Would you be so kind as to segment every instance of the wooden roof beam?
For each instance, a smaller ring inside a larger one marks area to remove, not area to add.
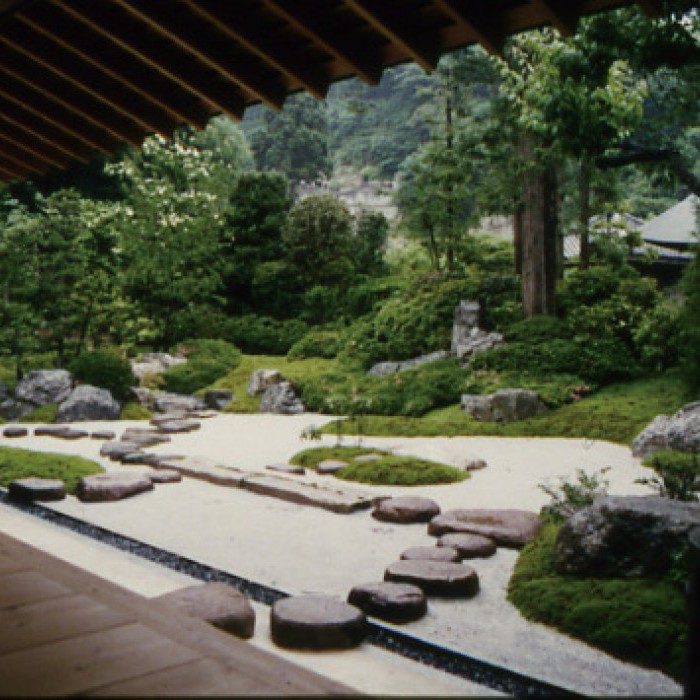
[[[578,24],[578,17],[575,12],[571,12],[567,0],[532,0],[533,4],[539,8],[548,19],[551,25],[564,37],[569,37],[575,34]]]
[[[71,30],[62,17],[54,17],[46,10],[52,7],[41,5],[40,20],[20,13],[15,16],[23,23],[65,49],[110,78],[116,81],[177,121],[190,122],[202,130],[208,121],[203,114],[174,104],[172,91],[167,93],[152,84],[145,84],[134,71],[128,72],[121,63],[116,67],[88,50],[81,48],[81,36],[76,32]],[[58,26],[62,29],[60,34],[53,28]],[[83,37],[88,33],[82,31]]]
[[[486,21],[483,16],[478,16],[474,9],[473,3],[456,0],[434,0],[436,5],[440,9],[456,23],[468,29],[473,35],[476,41],[489,53],[499,57],[503,55],[503,46],[505,39],[505,34],[497,30],[493,24]]]
[[[388,38],[405,52],[427,72],[436,69],[440,54],[439,47],[427,47],[420,36],[420,28],[409,26],[399,19],[396,14],[387,12],[386,2],[382,0],[346,0],[348,6],[364,19],[379,33]]]
[[[27,174],[34,172],[39,173],[45,172],[48,168],[47,164],[10,143],[0,139],[0,161],[10,161],[11,166],[27,172]]]
[[[241,87],[257,99],[275,110],[280,110],[286,97],[283,86],[273,80],[259,74],[245,65],[250,58],[243,56],[238,60],[227,58],[232,52],[230,43],[227,51],[218,51],[212,45],[213,33],[209,27],[209,33],[200,32],[193,28],[183,26],[173,19],[171,7],[151,2],[139,6],[131,0],[113,0],[121,7],[146,25],[152,30],[166,38],[229,81],[237,87]]]
[[[355,45],[329,31],[328,27],[321,17],[305,8],[296,0],[264,0],[266,5],[280,17],[284,19],[296,31],[308,37],[324,51],[338,59],[348,67],[350,72],[355,74],[366,83],[373,86],[378,84],[381,76],[382,70],[381,62],[370,58],[360,49]]]
[[[250,52],[254,53],[273,68],[283,74],[289,79],[300,84],[305,90],[318,99],[322,99],[326,97],[331,80],[329,76],[320,75],[320,71],[311,70],[300,61],[295,53],[280,47],[278,43],[271,42],[265,37],[263,29],[251,22],[249,17],[231,11],[231,5],[213,0],[187,0],[187,7],[213,26],[222,34],[237,42]]]
[[[228,94],[224,97],[212,93],[211,89],[203,88],[201,79],[197,80],[180,67],[176,68],[177,62],[170,62],[151,46],[140,43],[136,34],[115,23],[106,26],[103,20],[95,17],[92,12],[105,10],[109,11],[113,4],[98,3],[92,2],[57,2],[59,6],[74,17],[80,20],[92,30],[133,55],[146,65],[154,69],[183,89],[198,97],[216,111],[220,111],[237,120],[242,118],[245,106],[241,95]]]
[[[18,130],[10,128],[5,124],[0,121],[0,143],[8,144],[20,151],[26,152],[47,166],[53,166],[60,169],[64,168],[70,163],[70,159],[61,154],[57,155],[51,152],[52,149],[48,149],[39,150],[38,145],[35,139],[29,138],[23,133],[18,133]]]

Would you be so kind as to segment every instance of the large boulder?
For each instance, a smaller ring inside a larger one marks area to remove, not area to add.
[[[85,384],[77,387],[63,403],[59,406],[56,418],[57,421],[62,423],[83,421],[104,420],[115,420],[119,418],[121,407],[108,390]]]
[[[660,415],[654,418],[633,441],[632,450],[634,455],[641,458],[647,457],[657,451],[667,449],[690,452],[700,452],[700,402],[694,402],[684,406],[672,416]]]
[[[72,382],[70,373],[62,368],[52,370],[38,370],[30,372],[17,384],[15,391],[15,400],[39,406],[61,402],[68,398],[72,390]]]
[[[290,415],[303,413],[305,410],[304,404],[296,394],[290,382],[285,381],[267,388],[262,395],[259,408],[260,412]]]
[[[186,358],[180,356],[176,356],[165,353],[155,352],[153,353],[146,353],[139,358],[131,361],[131,366],[133,374],[141,381],[144,376],[161,374],[173,367],[187,362]]]
[[[253,397],[263,394],[268,388],[286,381],[282,374],[277,369],[260,369],[254,371],[251,375],[247,389],[248,394]]]
[[[492,394],[486,395],[472,395],[466,394],[462,396],[461,403],[462,409],[479,421],[507,423],[522,420],[539,415],[545,411],[546,407],[537,393],[526,389],[513,388],[500,390]]]
[[[205,392],[204,397],[204,402],[208,408],[216,410],[222,410],[231,403],[232,403],[235,398],[233,394],[230,390],[222,389],[216,389]]]
[[[24,401],[20,401],[10,398],[8,398],[1,402],[0,403],[0,417],[6,420],[16,420],[25,417],[34,411],[37,407],[33,404]]]
[[[584,576],[632,577],[661,574],[668,570],[672,556],[687,539],[690,529],[700,524],[700,503],[690,503],[654,496],[607,496],[596,500],[593,504],[573,514],[562,527],[557,538],[554,554],[554,566],[559,573]]]
[[[186,413],[204,410],[206,406],[203,400],[198,396],[179,394],[158,391],[153,393],[152,402],[153,410],[162,413]]]
[[[478,325],[479,321],[480,307],[479,303],[475,301],[466,301],[462,300],[457,306],[455,310],[452,335],[451,350],[462,362],[468,362],[471,357],[477,353],[492,349],[503,343],[503,336],[498,333],[490,333],[480,329]]]

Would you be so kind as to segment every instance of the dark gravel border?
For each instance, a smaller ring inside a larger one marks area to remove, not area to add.
[[[376,646],[437,669],[493,689],[518,697],[584,697],[578,693],[424,640],[369,620],[367,641]],[[166,550],[161,549],[58,512],[44,506],[10,499],[6,490],[0,488],[0,502],[14,507],[47,521],[67,528],[75,532],[206,582],[224,582],[232,585],[252,600],[269,606],[276,601],[290,595],[285,592],[209,566]]]

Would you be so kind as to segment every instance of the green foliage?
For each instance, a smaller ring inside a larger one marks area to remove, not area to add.
[[[562,522],[582,508],[591,505],[596,498],[606,495],[609,481],[602,478],[612,467],[607,467],[595,473],[589,474],[582,469],[576,469],[576,482],[572,482],[562,479],[560,484],[556,487],[546,484],[537,484],[539,488],[553,500],[541,510],[555,521]]]
[[[506,340],[511,342],[528,343],[541,343],[556,339],[568,339],[572,337],[571,330],[563,320],[553,316],[536,316],[519,321],[509,326],[505,331]]]
[[[638,479],[637,483],[649,485],[657,491],[660,496],[683,501],[698,501],[698,496],[696,492],[696,481],[700,476],[700,455],[693,453],[687,453],[670,450],[663,450],[655,453],[644,461],[645,465],[651,467],[656,473],[655,477]]]
[[[21,449],[5,447],[0,447],[0,486],[7,488],[12,481],[19,479],[33,477],[41,478],[60,479],[64,481],[67,493],[75,493],[80,478],[102,472],[102,468],[96,463],[80,457],[58,454],[37,452]]]
[[[380,274],[385,272],[386,266],[383,255],[387,244],[389,228],[389,223],[384,214],[365,211],[360,211],[355,220],[354,242],[353,246],[354,250],[353,255],[354,263],[357,270],[364,274]]]
[[[652,308],[646,312],[632,334],[632,338],[641,363],[645,369],[658,372],[679,365],[682,337],[681,315],[682,311],[680,306],[675,300],[662,300]]]
[[[376,485],[394,485],[411,486],[458,482],[470,477],[468,472],[442,464],[409,456],[396,456],[384,451],[358,447],[337,447],[333,448],[312,448],[294,455],[290,461],[306,468],[315,468],[322,460],[331,459],[347,461],[348,466],[335,473],[337,477],[344,480]],[[368,461],[357,461],[356,457],[368,454],[379,455],[379,459]]]
[[[697,350],[700,346],[700,256],[696,256],[686,270],[683,279],[683,286],[686,296],[681,315],[681,324],[682,330],[680,351],[682,368],[689,390],[696,396],[700,395],[700,354]]]
[[[59,405],[58,403],[51,403],[36,408],[29,414],[19,419],[19,422],[24,423],[55,423]]]
[[[211,384],[225,375],[228,368],[225,363],[215,360],[206,359],[194,362],[190,362],[170,368],[162,375],[165,382],[165,389],[170,392],[185,394],[191,394]]]
[[[540,534],[521,551],[508,587],[508,598],[526,618],[547,624],[626,661],[663,671],[681,682],[686,671],[687,613],[682,590],[667,579],[586,579],[557,575],[552,564],[554,547],[559,526],[551,523],[545,525]]]
[[[242,354],[240,350],[234,345],[222,339],[210,339],[200,338],[182,341],[172,350],[187,357],[189,363],[198,363],[204,361],[211,361],[218,362],[226,366],[227,369],[233,369],[240,363]]]
[[[70,363],[68,368],[72,375],[81,382],[109,390],[115,399],[122,401],[130,395],[130,389],[138,383],[133,374],[129,360],[121,355],[117,349],[108,349],[82,353]]]
[[[122,405],[119,420],[125,421],[144,420],[150,420],[152,417],[152,413],[146,408],[138,402],[127,402]]]
[[[221,337],[241,348],[243,352],[251,354],[260,354],[267,353],[277,355],[283,355],[306,334],[308,328],[306,324],[298,319],[282,320],[264,316],[251,315],[228,318],[221,326],[219,330]]]
[[[566,312],[578,307],[584,307],[594,305],[602,299],[606,299],[618,291],[619,283],[619,271],[607,266],[601,266],[585,269],[578,269],[571,272],[566,276],[565,283],[559,291],[558,298],[558,305]]]
[[[303,359],[309,357],[314,357],[330,359],[335,357],[339,350],[340,333],[337,331],[320,331],[312,330],[292,346],[287,354],[287,358],[291,360],[298,359]]]

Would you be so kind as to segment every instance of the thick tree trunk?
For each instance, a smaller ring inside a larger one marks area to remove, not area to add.
[[[518,276],[522,274],[522,256],[523,258],[522,242],[523,216],[524,212],[522,204],[518,203],[514,209],[513,220],[513,233],[514,237],[513,241],[514,245],[514,260],[515,272]]]
[[[555,289],[557,274],[557,215],[556,206],[557,186],[556,175],[552,167],[533,168],[526,177],[523,187],[522,248],[521,274],[524,312],[526,318],[538,315],[552,315],[556,312],[555,299]],[[532,137],[524,137],[521,142],[521,153],[525,158],[534,159]]]

